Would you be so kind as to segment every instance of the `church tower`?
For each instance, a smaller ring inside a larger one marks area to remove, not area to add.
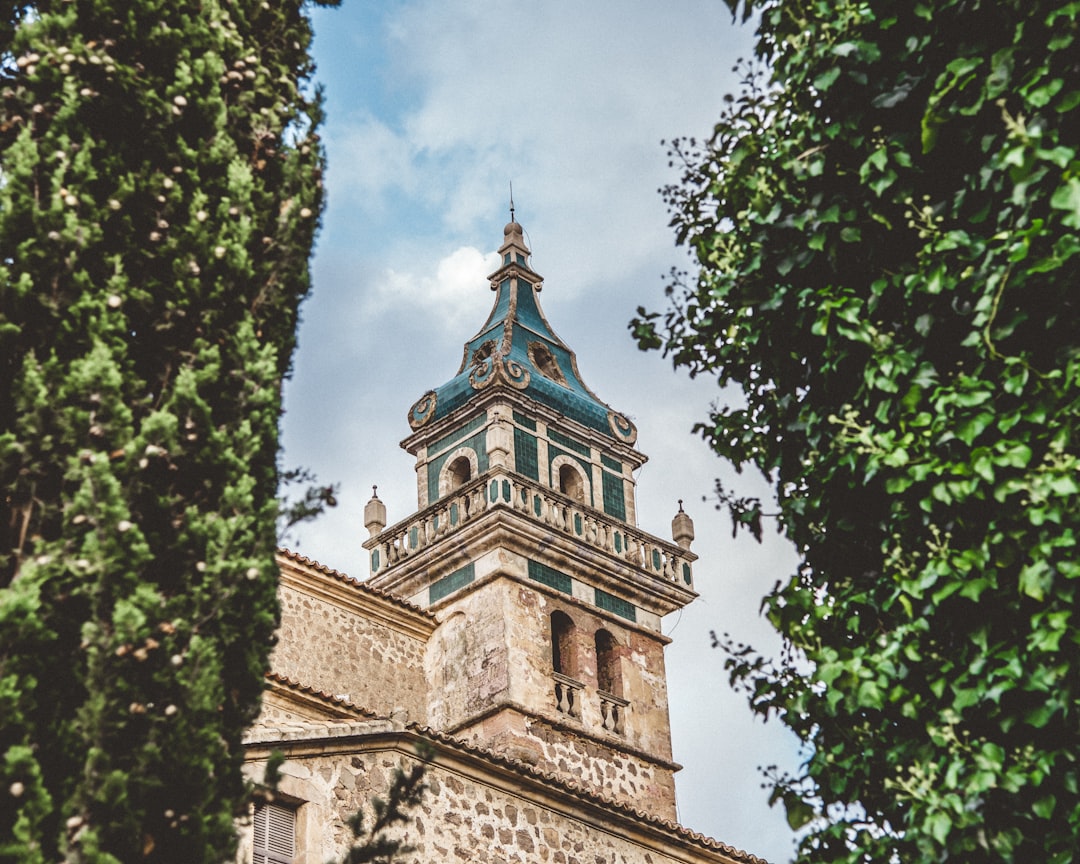
[[[385,505],[375,496],[365,508],[371,576],[366,585],[421,607],[438,621],[424,654],[428,727],[661,819],[675,820],[674,771],[671,751],[661,619],[693,600],[693,525],[681,507],[672,524],[674,542],[661,539],[637,528],[635,472],[648,458],[636,448],[637,430],[632,422],[600,400],[581,380],[574,352],[553,332],[540,307],[541,278],[532,268],[521,225],[512,220],[505,228],[500,267],[489,277],[495,304],[480,331],[465,344],[461,367],[449,381],[423,395],[408,412],[411,434],[401,444],[416,459],[417,513],[388,527]]]

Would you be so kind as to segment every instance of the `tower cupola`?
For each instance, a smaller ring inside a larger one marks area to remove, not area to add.
[[[504,227],[504,240],[499,249],[501,265],[489,278],[491,288],[496,294],[494,306],[481,330],[465,344],[462,362],[456,375],[450,381],[424,394],[410,409],[408,419],[413,430],[422,430],[453,413],[486,389],[498,386],[519,391],[525,396],[592,430],[623,444],[633,445],[638,434],[635,426],[626,416],[613,410],[585,385],[578,370],[576,355],[554,332],[544,314],[538,299],[544,279],[530,267],[530,254],[521,224],[512,221]]]
[[[522,226],[515,221],[510,221],[504,228],[504,242],[499,250],[503,266],[514,264],[524,267],[528,267],[528,260],[531,254],[524,240]]]

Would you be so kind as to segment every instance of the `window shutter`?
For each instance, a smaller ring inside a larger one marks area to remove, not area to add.
[[[293,864],[295,853],[295,841],[296,813],[294,809],[275,804],[263,803],[256,806],[254,824],[253,858],[254,864]]]

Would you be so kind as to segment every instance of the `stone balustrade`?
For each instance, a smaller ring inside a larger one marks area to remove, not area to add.
[[[621,559],[655,577],[693,587],[692,562],[697,556],[671,542],[664,541],[547,487],[508,471],[497,469],[488,472],[448,494],[412,517],[387,528],[363,544],[371,553],[371,575],[381,574],[450,534],[459,530],[484,513],[501,508],[510,508],[526,518]]]
[[[556,706],[558,712],[580,720],[581,693],[584,684],[558,672],[552,673],[554,681]]]
[[[612,694],[597,690],[599,699],[602,725],[606,731],[621,735],[624,728],[624,713],[629,705],[628,701]]]
[[[582,720],[581,710],[584,688],[582,683],[561,673],[553,672],[555,702],[557,712],[577,720]],[[631,703],[627,700],[602,690],[597,690],[601,726],[606,732],[620,736],[624,734],[624,723],[625,713]]]

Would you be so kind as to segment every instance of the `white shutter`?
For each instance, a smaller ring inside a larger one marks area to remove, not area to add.
[[[291,808],[269,803],[256,804],[254,820],[253,855],[253,864],[293,864],[295,852],[296,811]]]

